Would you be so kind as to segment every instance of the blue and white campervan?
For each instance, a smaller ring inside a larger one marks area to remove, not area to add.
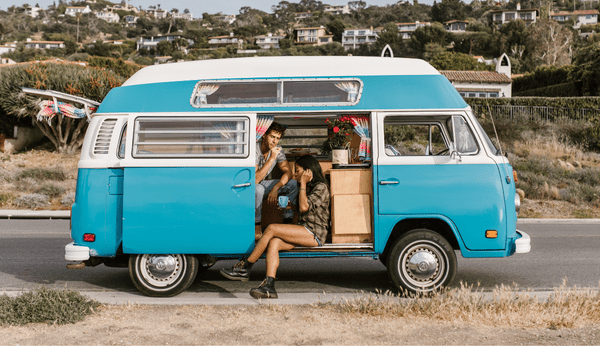
[[[513,168],[486,134],[468,106],[448,80],[426,62],[414,59],[363,57],[264,57],[200,61],[151,66],[143,69],[106,96],[91,121],[81,153],[71,228],[73,242],[66,246],[66,259],[78,268],[104,263],[109,266],[129,266],[130,275],[138,290],[153,296],[173,296],[191,285],[199,271],[205,270],[218,259],[237,259],[251,252],[255,243],[254,207],[257,128],[274,121],[288,127],[282,143],[290,163],[300,154],[316,155],[331,183],[332,218],[330,236],[322,248],[299,248],[280,254],[284,257],[370,257],[382,259],[396,288],[411,291],[428,291],[451,283],[457,270],[456,250],[464,257],[504,257],[530,251],[530,237],[516,228],[520,200],[515,191]],[[321,149],[331,132],[326,120],[344,116],[359,117],[366,121],[348,150],[351,156],[349,164],[331,164],[331,154]],[[277,223],[277,210],[262,211]]]

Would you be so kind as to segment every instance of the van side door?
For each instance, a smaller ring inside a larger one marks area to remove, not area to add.
[[[254,144],[256,114],[226,115],[146,115],[130,115],[128,134],[128,151],[122,164],[124,168],[123,199],[123,252],[131,254],[154,254],[167,253],[190,254],[217,254],[246,253],[254,244],[254,198],[255,162]]]
[[[377,189],[379,218],[439,218],[453,223],[459,234],[460,239],[469,250],[497,250],[504,249],[506,245],[506,216],[502,183],[496,163],[488,157],[464,114],[426,114],[414,113],[410,114],[382,114],[378,129],[379,137]],[[486,238],[486,230],[497,230],[497,238]]]

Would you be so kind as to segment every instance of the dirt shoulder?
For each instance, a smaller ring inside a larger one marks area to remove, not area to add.
[[[280,306],[267,304],[259,306],[245,307],[225,306],[102,306],[97,313],[76,324],[62,326],[38,324],[21,327],[0,327],[0,338],[2,344],[46,345],[51,344],[87,345],[144,344],[195,345],[263,345],[267,344],[332,345],[363,344],[367,345],[404,344],[422,345],[441,344],[459,345],[474,344],[519,345],[523,344],[548,345],[600,344],[600,324],[568,329],[524,328],[516,326],[492,326],[484,321],[480,323],[442,322],[424,318],[419,319],[377,316],[365,316],[309,306]]]

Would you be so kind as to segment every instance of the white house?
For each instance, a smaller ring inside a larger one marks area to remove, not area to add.
[[[127,15],[125,16],[124,17],[124,21],[127,27],[134,27],[136,24],[139,17],[138,17],[131,15]]]
[[[370,45],[374,43],[378,38],[378,34],[382,28],[378,28],[374,29],[372,28],[363,28],[345,29],[342,35],[342,43],[345,50],[354,49],[358,48],[360,45],[365,44]]]
[[[595,10],[585,10],[569,11],[551,12],[550,17],[555,20],[562,24],[569,20],[571,17],[575,17],[575,22],[573,26],[575,29],[579,29],[583,25],[594,25],[598,23],[598,16],[600,12],[594,9]]]
[[[41,7],[35,6],[31,7],[33,6],[28,5],[25,9],[25,14],[33,18],[37,18],[40,14],[40,13],[43,9]]]
[[[260,46],[262,50],[263,49],[269,49],[272,47],[276,49],[280,49],[279,42],[280,40],[285,38],[285,35],[274,35],[271,33],[266,34],[268,35],[261,35],[256,37],[256,44]]]
[[[139,11],[139,9],[132,5],[126,3],[125,5],[118,4],[111,6],[107,6],[106,9],[110,11],[120,10],[127,11],[131,11],[135,13],[136,15]]]
[[[213,37],[209,37],[208,46],[209,44],[209,49],[216,49],[221,47],[225,47],[235,45],[240,49],[242,48],[243,44],[243,40],[237,37],[236,38],[232,32],[230,35],[218,36]]]
[[[495,71],[440,71],[453,85],[462,97],[511,97],[512,93],[511,64],[507,55],[503,54],[497,62]]]
[[[444,25],[446,31],[454,33],[462,33],[466,32],[466,29],[469,23],[469,21],[465,20],[450,20],[452,21],[445,22]]]
[[[157,19],[163,19],[167,17],[167,11],[159,8],[157,9],[153,8],[149,8],[146,12],[149,16],[151,16]]]
[[[236,15],[224,15],[221,14],[213,16],[213,18],[227,23],[230,24],[232,24],[236,19]]]
[[[7,44],[1,45],[0,46],[0,55],[4,54],[5,53],[9,53],[15,50],[16,50],[16,40],[14,43],[10,42],[5,43]]]
[[[333,35],[329,34],[324,26],[316,27],[297,28],[297,38],[294,44],[305,45],[310,45],[315,46],[324,45],[333,42]]]
[[[175,19],[182,19],[190,21],[193,20],[193,14],[191,13],[177,13],[171,12],[171,17]]]
[[[141,49],[146,49],[150,50],[152,48],[156,49],[157,46],[160,41],[172,41],[183,37],[180,35],[166,35],[164,36],[161,35],[157,36],[141,36],[136,43],[137,45],[136,51],[138,51]],[[194,41],[190,39],[184,38],[190,45],[194,45]],[[187,54],[187,50],[183,50]]]
[[[78,14],[85,14],[92,13],[92,11],[89,7],[89,5],[85,7],[73,6],[71,6],[66,8],[65,15],[68,15],[74,17]]]
[[[490,11],[492,18],[493,24],[498,27],[504,24],[514,20],[519,19],[523,20],[527,26],[533,23],[535,23],[539,12],[537,9],[521,9],[520,3],[516,4],[516,9],[512,10],[500,10]]]
[[[432,25],[431,24],[430,22],[421,22],[417,21],[413,23],[396,23],[397,26],[399,31],[399,35],[404,39],[409,39],[412,37],[412,33],[418,28],[428,26]]]
[[[99,12],[94,12],[94,13],[96,17],[105,21],[109,23],[118,23],[121,17],[117,14],[110,11],[103,10]]]
[[[7,58],[0,58],[0,64],[3,65],[9,65],[16,64],[16,62],[11,59]]]
[[[295,20],[299,20],[312,17],[313,14],[309,11],[307,12],[298,12],[294,13],[295,17]]]
[[[348,5],[324,5],[324,11],[325,13],[329,13],[333,15],[345,14],[349,14],[350,13],[350,9]]]
[[[28,37],[25,43],[24,42],[24,47],[26,48],[39,49],[52,49],[65,48],[65,46],[64,41],[36,41],[32,40]]]

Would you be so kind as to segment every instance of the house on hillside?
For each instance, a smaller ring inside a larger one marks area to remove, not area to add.
[[[318,46],[327,44],[333,42],[333,35],[329,34],[324,26],[318,27],[297,28],[297,38],[295,44],[301,45],[305,45]]]
[[[516,4],[516,9],[512,10],[496,10],[490,11],[492,16],[492,20],[493,24],[499,27],[504,24],[515,20],[520,19],[524,21],[527,26],[531,24],[536,22],[537,18],[539,15],[539,9],[521,9],[520,3]]]
[[[145,49],[149,50],[153,48],[155,49],[160,41],[165,41],[165,40],[170,42],[179,38],[183,38],[181,35],[160,35],[156,36],[141,36],[136,43],[137,48],[135,49],[138,51],[141,49]],[[189,44],[189,45],[193,45],[194,41],[190,39],[184,38]],[[186,54],[189,52],[185,49],[184,52]]]
[[[280,40],[285,39],[285,35],[274,35],[271,33],[266,34],[268,35],[261,35],[256,37],[256,45],[258,45],[263,49],[270,49],[271,47],[275,49],[279,49],[280,48],[279,43]]]
[[[432,24],[429,22],[421,22],[417,21],[413,23],[396,23],[397,26],[399,31],[399,35],[404,39],[409,39],[412,37],[412,33],[418,28],[426,26],[430,26]]]
[[[345,14],[349,14],[350,10],[349,5],[324,5],[324,11],[325,13],[329,13],[333,15]]]
[[[79,14],[85,14],[92,13],[92,11],[89,6],[82,7],[80,6],[71,6],[67,7],[65,11],[65,15],[68,15],[74,17],[78,15]]]
[[[600,12],[595,9],[593,10],[585,10],[569,11],[551,12],[550,17],[555,20],[562,24],[563,24],[573,17],[575,18],[575,22],[573,26],[575,29],[579,29],[583,25],[593,25],[598,24],[598,17]]]
[[[105,9],[103,10],[98,12],[94,12],[94,15],[98,18],[103,20],[109,23],[118,23],[120,19],[120,16],[113,12]]]
[[[190,21],[193,20],[193,14],[191,13],[179,13],[171,12],[171,17],[175,19],[182,19]]]
[[[445,22],[444,25],[445,30],[449,32],[456,33],[462,33],[466,32],[466,29],[470,21],[466,20],[450,20],[452,21]]]
[[[382,29],[381,27],[373,29],[373,27],[368,28],[359,28],[345,29],[342,35],[342,43],[345,50],[354,49],[358,48],[362,44],[372,45],[377,40],[378,36]]]
[[[43,41],[31,40],[31,38],[27,38],[26,42],[24,43],[24,47],[26,48],[37,49],[52,49],[65,48],[65,46],[64,41]]]
[[[0,55],[4,54],[5,53],[9,53],[15,50],[16,50],[17,46],[16,41],[14,42],[8,42],[3,45],[0,45]]]
[[[31,6],[29,5],[25,7],[25,14],[33,18],[37,18],[43,10],[41,7],[35,6]]]
[[[295,21],[296,19],[297,21],[302,19],[311,18],[313,14],[309,11],[307,12],[298,12],[294,13],[295,17]]]
[[[512,94],[512,90],[511,67],[510,60],[505,53],[497,61],[495,71],[452,71],[446,70],[440,71],[454,86],[461,96],[466,97],[506,97],[510,98]]]
[[[243,48],[243,40],[237,37],[236,38],[232,32],[230,35],[217,36],[213,37],[209,37],[208,40],[209,49],[216,49],[222,47],[232,46],[233,45],[238,47],[238,49]]]
[[[225,15],[220,14],[212,16],[212,18],[231,24],[237,20],[236,15]]]

